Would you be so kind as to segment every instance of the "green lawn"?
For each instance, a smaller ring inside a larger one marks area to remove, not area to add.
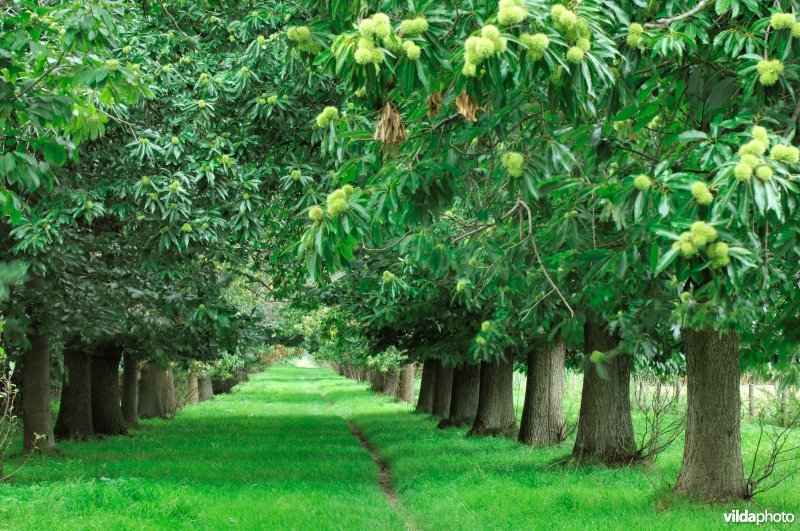
[[[353,437],[346,422],[333,412],[317,389],[331,373],[282,367],[256,376],[233,394],[182,410],[173,421],[148,421],[130,437],[114,437],[101,442],[60,444],[64,457],[32,460],[16,477],[13,484],[0,486],[0,529],[29,529],[98,528],[106,529],[177,528],[190,529],[253,528],[402,528],[401,520],[391,509],[377,483],[374,462]]]
[[[432,419],[410,413],[411,407],[365,391],[362,384],[331,376],[319,386],[335,403],[335,410],[358,425],[365,436],[390,464],[404,518],[421,528],[566,529],[713,529],[726,527],[722,514],[734,508],[753,511],[793,512],[800,518],[800,475],[757,498],[758,505],[743,503],[720,506],[699,505],[671,495],[668,485],[674,482],[681,461],[682,439],[678,441],[653,464],[645,467],[616,469],[566,467],[553,464],[570,453],[575,437],[552,449],[532,449],[507,440],[478,440],[465,437],[466,429],[438,431]],[[747,465],[758,434],[757,426],[746,424],[743,428],[744,457]],[[577,416],[580,391],[567,389],[567,410]]]
[[[526,448],[507,440],[466,439],[464,430],[437,431],[434,420],[410,413],[411,407],[365,391],[363,384],[343,379],[330,370],[277,367],[255,377],[232,394],[184,410],[172,421],[150,421],[132,436],[85,444],[62,444],[63,457],[31,460],[12,484],[0,486],[0,528],[29,529],[52,528],[308,528],[529,529],[571,528],[576,529],[709,529],[724,527],[723,512],[735,506],[711,507],[695,505],[669,495],[666,483],[673,481],[681,458],[678,443],[650,467],[629,469],[569,468],[551,464],[571,450],[570,442],[548,450]],[[351,419],[390,465],[400,508],[392,510],[378,484],[378,471],[371,458],[351,434],[345,419]],[[751,506],[749,510],[800,511],[800,478],[795,478],[759,498],[761,507]],[[745,441],[752,442],[753,426],[745,426]]]

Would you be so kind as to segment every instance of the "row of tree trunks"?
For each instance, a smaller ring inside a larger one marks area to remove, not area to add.
[[[113,343],[103,343],[89,347],[78,336],[68,339],[64,349],[64,377],[58,418],[53,433],[58,440],[87,440],[99,435],[118,435],[127,433],[126,423],[123,417],[118,374],[121,355],[121,347]]]
[[[476,416],[478,406],[480,385],[480,364],[464,364],[455,368],[453,374],[452,391],[448,418],[442,419],[439,423],[438,428],[453,427],[458,427],[464,424],[472,424]]]
[[[416,368],[414,364],[405,364],[399,370],[382,372],[378,371],[367,371],[354,366],[341,366],[338,372],[343,376],[360,381],[369,381],[371,391],[394,397],[398,400],[408,403],[413,403],[414,399],[414,383]]]

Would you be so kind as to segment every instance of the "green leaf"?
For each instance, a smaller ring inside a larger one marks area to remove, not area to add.
[[[701,139],[705,140],[709,138],[707,136],[705,132],[694,130],[689,130],[691,131],[686,131],[679,134],[668,136],[663,145],[668,146],[677,143],[685,143]]]
[[[46,162],[56,167],[62,166],[66,161],[67,151],[60,145],[53,142],[46,142],[43,146],[44,157]]]
[[[665,254],[662,257],[658,262],[653,272],[655,276],[660,275],[674,260],[678,252],[678,248],[672,248]]]

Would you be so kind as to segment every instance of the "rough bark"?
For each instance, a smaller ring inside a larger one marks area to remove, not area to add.
[[[710,329],[700,331],[684,330],[683,335],[686,358],[687,400],[687,417],[685,443],[681,468],[675,488],[678,493],[706,501],[725,501],[745,498],[746,492],[740,444],[740,409],[738,336],[734,333],[721,334]]]
[[[72,440],[85,441],[95,437],[92,416],[91,387],[91,358],[78,338],[68,340],[63,350],[64,364],[64,375],[61,393],[61,398],[58,417],[54,429],[54,434],[57,440]]]
[[[123,419],[121,403],[121,393],[119,383],[119,368],[122,355],[120,347],[112,343],[104,343],[96,347],[93,351],[91,361],[91,384],[92,422],[96,434],[117,435],[127,434],[127,429]]]
[[[165,405],[168,418],[172,418],[177,412],[177,398],[174,379],[174,363],[170,362],[168,366],[160,375],[160,387],[162,394],[163,401]]]
[[[596,461],[612,466],[629,463],[636,457],[636,452],[631,413],[630,396],[630,373],[632,358],[626,354],[619,354],[603,362],[604,378],[598,371],[596,364],[589,359],[592,352],[597,351],[606,353],[617,347],[620,338],[608,334],[604,325],[594,321],[587,321],[584,327],[584,351],[586,355],[584,370],[584,381],[576,440],[573,450],[573,457],[579,460]]]
[[[53,416],[50,398],[50,365],[49,338],[47,330],[40,323],[33,321],[27,337],[31,346],[23,353],[22,385],[23,447],[26,452],[39,451],[46,453],[52,452],[55,448],[55,439],[53,429]]]
[[[155,363],[150,361],[141,367],[138,391],[139,398],[138,405],[138,413],[141,418],[153,418],[163,416],[163,407],[159,402],[159,398],[157,378],[158,367]]]
[[[514,437],[517,428],[513,400],[513,361],[502,361],[482,362],[480,372],[480,385],[478,406],[474,423],[467,436],[493,436]]]
[[[122,404],[123,421],[130,427],[134,427],[138,425],[138,396],[139,364],[138,360],[129,353],[126,352],[123,356],[122,398],[121,400]]]
[[[429,359],[424,361],[422,370],[421,383],[417,404],[414,412],[421,413],[431,414],[432,412],[435,383],[436,370],[438,362],[437,360]]]
[[[188,377],[188,389],[187,404],[195,404],[199,403],[199,382],[196,373],[190,373]]]
[[[446,367],[443,363],[439,362],[437,366],[434,391],[432,411],[432,415],[443,417],[449,414],[452,392],[453,374],[454,370],[453,367]]]
[[[213,391],[211,379],[206,377],[207,378],[199,378],[198,388],[199,400],[201,402],[213,399],[214,396]]]
[[[454,368],[451,400],[448,418],[440,420],[438,428],[458,427],[464,424],[472,424],[476,416],[479,401],[480,381],[480,364],[464,365]]]
[[[415,366],[414,364],[407,364],[402,367],[402,369],[400,373],[396,397],[400,401],[408,403],[413,403],[414,399],[414,388]]]
[[[557,337],[545,348],[529,352],[527,361],[528,371],[525,398],[520,427],[519,441],[525,444],[544,446],[561,443],[565,435],[565,423],[563,411],[563,399],[566,346],[562,337]]]
[[[139,415],[143,418],[171,418],[177,412],[177,405],[171,364],[166,368],[162,368],[153,362],[149,362],[141,369],[141,378],[139,384]]]

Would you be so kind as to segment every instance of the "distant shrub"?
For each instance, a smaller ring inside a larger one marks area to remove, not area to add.
[[[229,393],[234,386],[248,379],[248,375],[265,369],[270,366],[284,361],[301,353],[301,349],[279,345],[271,345],[250,350],[244,352],[238,351],[234,353],[224,352],[214,361],[206,364],[199,376],[211,378],[215,394]]]

